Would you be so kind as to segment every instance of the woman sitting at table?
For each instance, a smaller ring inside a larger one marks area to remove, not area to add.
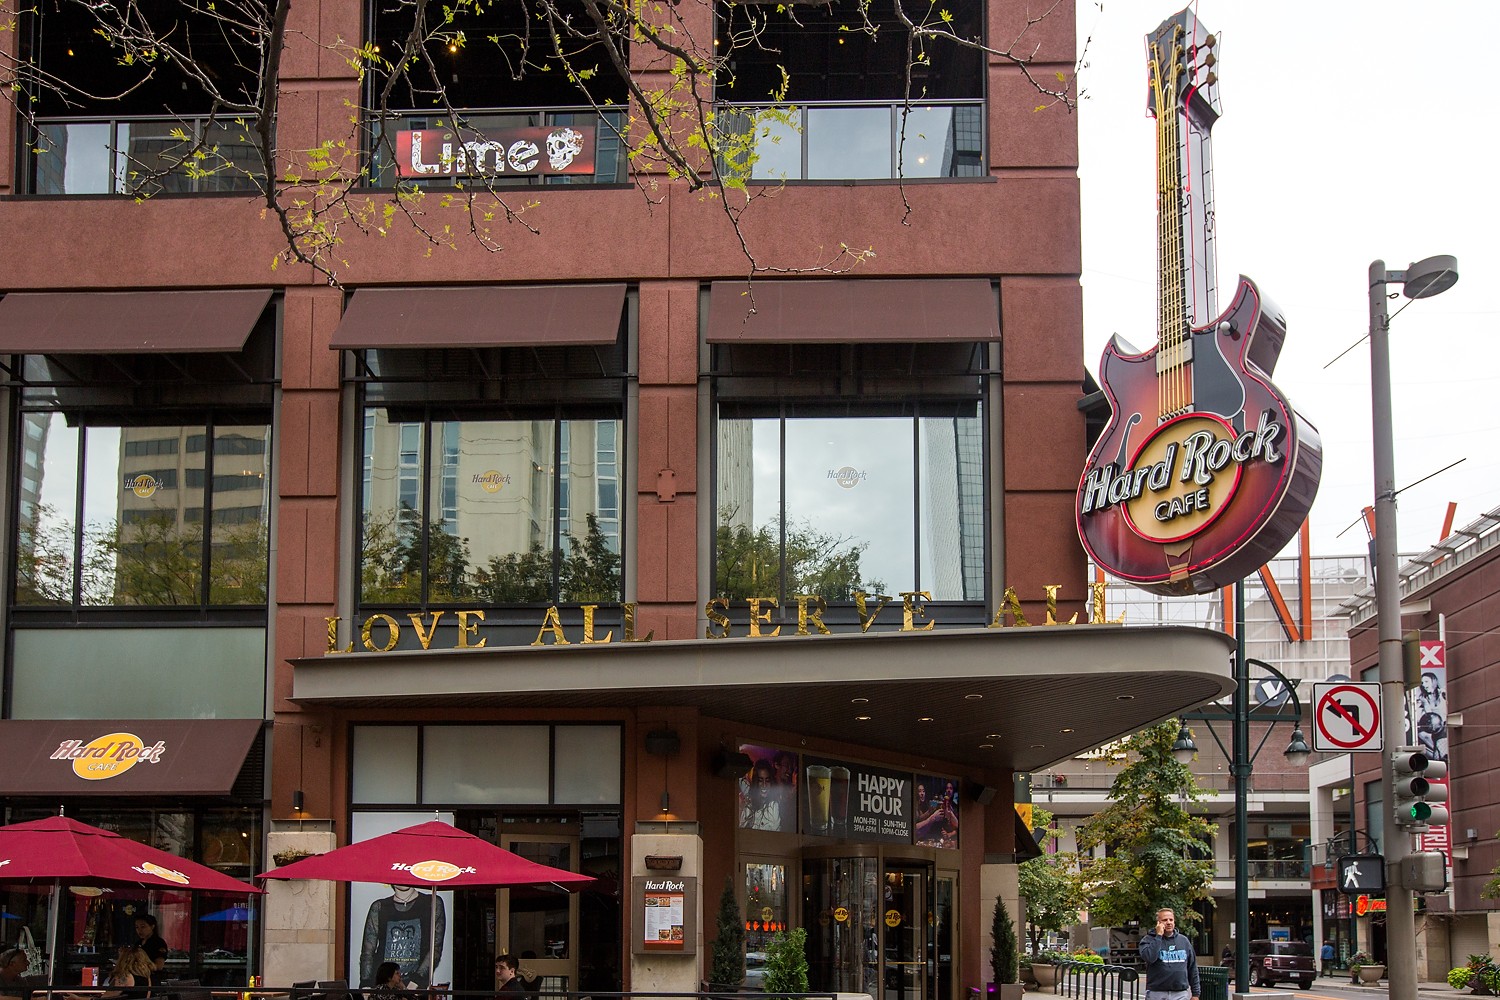
[[[403,980],[398,962],[383,962],[377,969],[374,978],[374,986],[372,992],[377,994],[388,993],[402,993],[407,990],[407,986]]]
[[[108,982],[109,987],[136,988],[152,986],[152,976],[155,971],[154,964],[142,947],[127,944],[120,949]],[[122,995],[118,993],[106,993],[106,997]],[[131,995],[144,995],[137,992]]]

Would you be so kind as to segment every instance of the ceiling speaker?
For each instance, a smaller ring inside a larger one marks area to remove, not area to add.
[[[675,730],[667,729],[659,729],[648,732],[645,738],[645,748],[649,754],[657,756],[672,756],[679,752],[681,743],[679,735]]]
[[[753,762],[749,755],[739,752],[720,750],[713,755],[711,765],[714,776],[722,778],[736,778],[746,775],[751,769]]]

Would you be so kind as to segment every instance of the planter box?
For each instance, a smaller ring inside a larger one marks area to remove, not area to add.
[[[1385,975],[1385,966],[1381,965],[1365,965],[1360,967],[1358,971],[1359,979],[1360,983],[1375,983],[1380,981]]]
[[[1056,967],[1049,963],[1034,963],[1031,967],[1033,977],[1035,978],[1039,987],[1044,989],[1055,987],[1056,981]]]

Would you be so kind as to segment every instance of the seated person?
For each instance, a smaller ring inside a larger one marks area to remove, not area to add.
[[[151,986],[153,974],[156,970],[153,961],[142,947],[135,945],[126,945],[120,949],[107,983],[111,987],[133,988]],[[123,995],[118,992],[105,993],[106,997],[117,997]]]
[[[373,993],[397,993],[406,991],[406,985],[402,978],[399,963],[387,961],[380,964],[374,975]]]
[[[19,948],[11,948],[0,952],[0,996],[26,998],[30,996],[33,982],[24,974],[29,965],[29,960],[25,952]]]

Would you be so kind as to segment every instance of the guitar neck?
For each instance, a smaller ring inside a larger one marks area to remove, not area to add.
[[[1157,112],[1158,262],[1159,288],[1157,345],[1158,417],[1163,420],[1192,410],[1191,349],[1186,289],[1186,254],[1182,204],[1184,195],[1180,149],[1182,124],[1171,72],[1163,71],[1180,57],[1180,39],[1171,42],[1179,50],[1168,60],[1160,50],[1154,53],[1157,65],[1154,73],[1155,101]]]

